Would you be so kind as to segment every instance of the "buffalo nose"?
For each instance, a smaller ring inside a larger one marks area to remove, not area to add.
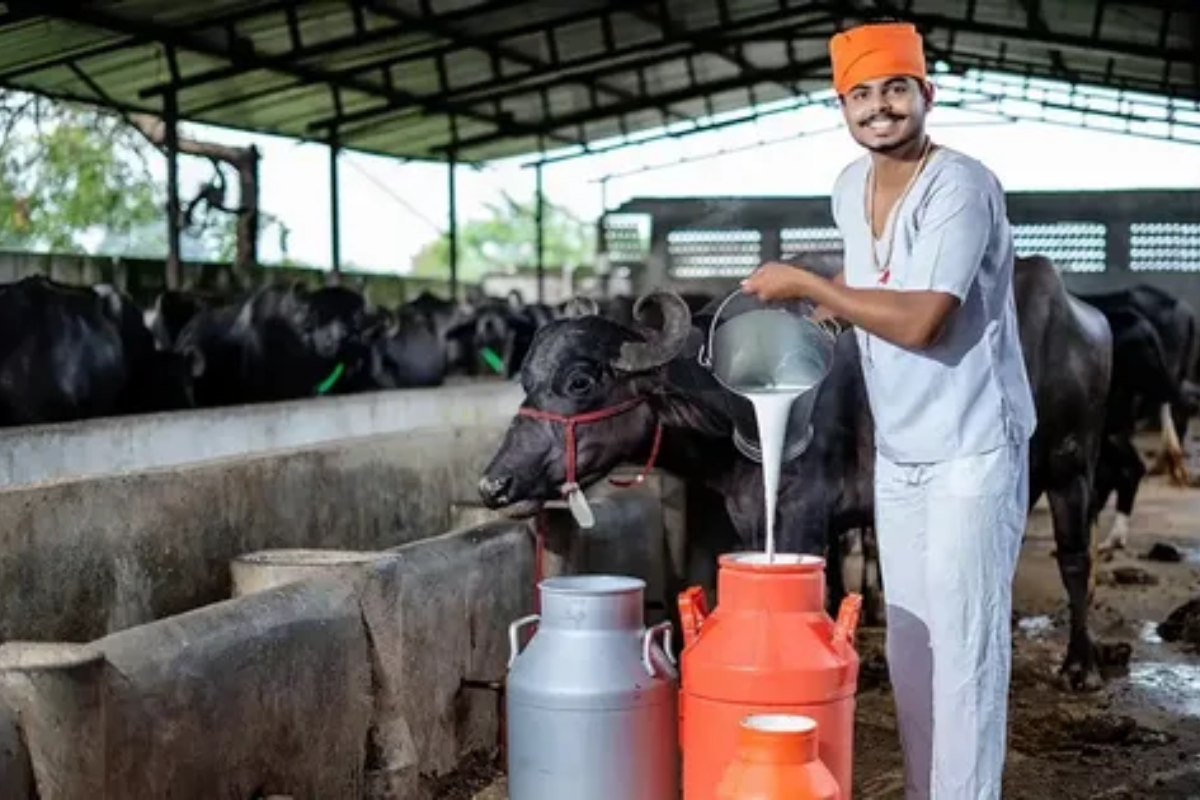
[[[512,483],[511,477],[503,477],[495,478],[484,476],[480,481],[478,485],[479,492],[482,498],[487,502],[501,503],[505,501],[505,496]]]

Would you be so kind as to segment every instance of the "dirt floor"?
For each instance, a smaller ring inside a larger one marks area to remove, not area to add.
[[[1108,800],[1200,798],[1200,655],[1176,644],[1164,642],[1155,629],[1174,609],[1200,596],[1200,489],[1173,488],[1164,477],[1156,476],[1145,481],[1130,524],[1129,550],[1101,557],[1090,619],[1094,638],[1117,663],[1101,690],[1074,693],[1061,687],[1056,677],[1066,644],[1066,598],[1052,553],[1054,548],[1049,513],[1043,501],[1032,513],[1015,586],[1014,619],[1014,660],[1004,797],[1014,800]],[[854,797],[866,800],[902,800],[904,794],[899,747],[883,649],[883,629],[860,629],[858,648],[863,661],[857,709]],[[496,774],[494,767],[479,763],[470,780],[441,795],[444,800],[506,800],[502,777],[480,792]],[[1174,562],[1151,561],[1144,557],[1155,543],[1173,545],[1182,559]],[[1107,533],[1112,519],[1111,507],[1100,519],[1099,539]],[[1200,441],[1191,440],[1188,452],[1200,453]],[[1189,464],[1193,475],[1200,475],[1200,463]]]
[[[1014,605],[1014,660],[1004,798],[1071,800],[1151,798],[1171,799],[1200,798],[1200,657],[1161,640],[1155,629],[1175,608],[1200,595],[1200,490],[1173,488],[1158,476],[1148,481],[1137,503],[1130,528],[1130,551],[1101,557],[1090,618],[1093,635],[1106,655],[1120,654],[1122,642],[1133,649],[1124,670],[1116,667],[1102,689],[1086,694],[1062,689],[1056,675],[1067,643],[1065,594],[1052,553],[1054,548],[1049,512],[1043,505],[1033,511],[1016,581]],[[876,678],[883,670],[882,628],[862,631],[858,648],[868,668],[860,685],[856,732],[856,797],[882,800],[903,799],[901,763],[889,688]],[[1142,558],[1154,543],[1173,544],[1184,560],[1168,564]],[[1111,523],[1111,512],[1101,517],[1101,538]]]

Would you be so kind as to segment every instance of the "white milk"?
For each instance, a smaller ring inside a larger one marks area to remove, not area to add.
[[[793,403],[808,388],[804,387],[782,387],[771,389],[744,392],[743,394],[754,406],[758,427],[765,498],[766,522],[766,551],[768,562],[773,562],[775,550],[775,522],[782,457],[788,429],[789,418]]]

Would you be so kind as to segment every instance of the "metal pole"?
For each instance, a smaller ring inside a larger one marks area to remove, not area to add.
[[[168,227],[168,254],[166,268],[166,286],[168,290],[178,290],[182,285],[180,244],[181,230],[181,212],[179,199],[178,150],[178,117],[177,98],[174,91],[168,91],[164,96],[164,110],[165,144],[167,163],[167,205]]]
[[[603,297],[610,297],[611,275],[611,268],[607,255],[606,217],[608,210],[608,176],[604,176],[600,181],[601,212],[596,222],[596,241],[597,263],[601,292]]]
[[[450,292],[451,300],[458,301],[458,240],[456,198],[456,160],[452,157],[448,163],[448,197]]]
[[[333,285],[340,285],[341,273],[340,219],[340,192],[339,167],[340,145],[335,131],[331,136],[330,145],[330,187],[331,209],[331,252],[332,268],[329,282]]]
[[[537,249],[536,266],[537,286],[536,297],[539,304],[544,303],[545,235],[543,172],[542,166],[539,162],[536,168],[536,204],[535,208],[537,235]]]

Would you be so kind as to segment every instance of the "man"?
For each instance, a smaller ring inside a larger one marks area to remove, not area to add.
[[[982,164],[949,148],[931,145],[924,122],[933,100],[920,36],[910,24],[888,23],[863,26],[834,35],[830,44],[835,86],[851,136],[870,152],[844,169],[831,195],[833,215],[844,240],[844,268],[833,280],[783,264],[767,263],[744,282],[744,290],[766,299],[805,297],[818,304],[820,315],[836,316],[855,326],[868,395],[876,427],[875,501],[881,565],[887,598],[887,650],[904,756],[907,800],[999,800],[1006,745],[1007,695],[1011,665],[1010,611],[1012,582],[1026,520],[1028,500],[1028,446],[1037,420],[1021,351],[1012,288],[1013,246],[1002,187]]]

